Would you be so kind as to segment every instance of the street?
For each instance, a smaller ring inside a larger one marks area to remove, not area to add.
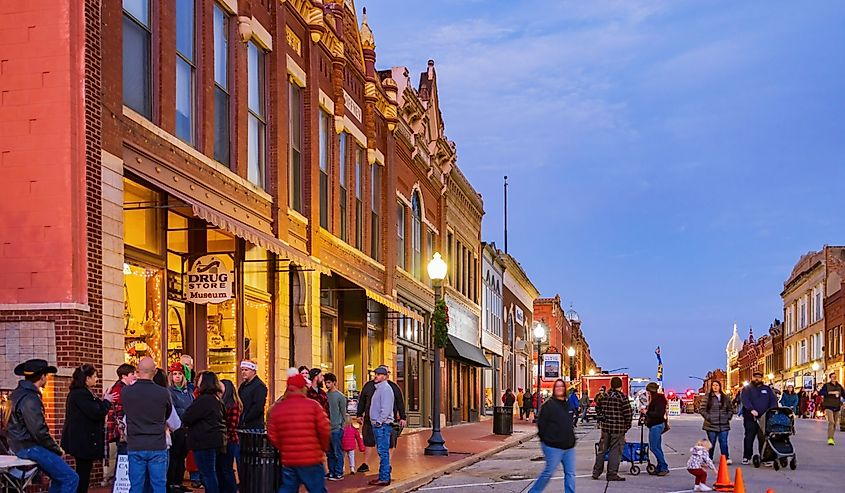
[[[820,421],[798,420],[793,441],[797,453],[798,467],[794,472],[788,469],[775,472],[771,467],[739,466],[742,448],[742,421],[735,417],[730,436],[731,455],[735,462],[730,468],[732,481],[736,467],[742,467],[747,492],[762,492],[771,487],[776,492],[828,492],[834,490],[833,484],[842,482],[838,479],[845,465],[845,453],[841,450],[845,444],[845,436],[839,434],[841,445],[835,448],[825,445],[826,422]],[[634,478],[628,471],[630,464],[622,463],[619,473],[628,481],[616,483],[592,480],[590,476],[594,458],[594,445],[600,433],[592,424],[577,427],[577,491],[582,492],[669,492],[676,493],[692,491],[693,477],[685,470],[691,446],[702,434],[702,419],[695,414],[686,416],[670,418],[671,430],[664,435],[664,451],[672,473],[664,477],[650,476],[644,472]],[[541,456],[539,440],[535,439],[522,445],[502,452],[471,466],[436,480],[418,490],[422,492],[454,491],[459,488],[463,492],[526,492],[543,467],[544,462],[531,460]],[[563,491],[562,472],[559,468],[545,491]],[[630,430],[627,436],[628,441],[639,441],[640,429],[636,427]],[[708,472],[708,484],[712,485],[716,475]],[[507,475],[520,475],[525,477],[508,479]],[[715,461],[718,467],[718,454]]]

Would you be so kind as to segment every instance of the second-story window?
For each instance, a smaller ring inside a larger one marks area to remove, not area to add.
[[[412,267],[411,272],[416,279],[421,279],[421,229],[422,219],[421,202],[418,191],[413,193],[411,202],[412,224]]]
[[[347,141],[347,136],[346,132],[342,132],[339,136],[339,164],[338,168],[340,187],[339,205],[340,223],[340,238],[344,241],[348,241],[348,212],[347,208],[348,194],[348,187],[347,183],[348,179],[347,166],[348,162]]]
[[[122,72],[123,100],[124,104],[148,118],[152,118],[151,68],[152,34],[150,8],[150,0],[123,0],[123,39],[122,60],[123,68]]]
[[[362,251],[363,247],[363,233],[364,229],[363,220],[363,208],[362,204],[363,196],[363,180],[364,152],[362,148],[356,145],[355,164],[355,247]]]
[[[397,266],[403,269],[406,267],[405,257],[406,253],[405,246],[405,207],[401,202],[397,202]]]
[[[371,252],[370,254],[373,259],[379,261],[380,259],[380,205],[381,201],[380,197],[381,183],[381,167],[377,164],[372,165],[371,190]]]
[[[325,229],[329,229],[329,171],[331,144],[330,139],[331,131],[329,114],[322,110],[319,113],[319,163],[320,167],[319,186],[319,216],[320,226]]]
[[[302,201],[303,187],[302,164],[302,138],[303,134],[302,127],[302,89],[296,84],[291,81],[289,84],[290,88],[289,124],[290,130],[290,204],[293,209],[301,213],[303,212]]]
[[[214,95],[214,159],[223,164],[230,165],[230,95],[228,82],[229,78],[229,44],[228,40],[229,30],[229,17],[218,4],[214,4],[213,9]]]
[[[258,186],[264,188],[266,184],[266,143],[265,100],[264,52],[253,42],[249,42],[247,46],[248,88],[248,152],[247,160],[248,168],[248,180]]]
[[[194,0],[182,0],[176,2],[176,73],[175,126],[176,136],[193,146],[195,142],[194,118],[195,110],[194,99],[195,89],[195,28]]]

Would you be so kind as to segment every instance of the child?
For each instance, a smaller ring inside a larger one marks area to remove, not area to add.
[[[355,454],[356,444],[359,451],[363,453],[365,449],[362,437],[360,431],[359,432],[360,423],[351,416],[347,416],[345,425],[343,431],[343,435],[341,441],[341,449],[347,454],[349,461],[350,475],[355,475]]]
[[[709,456],[709,449],[711,445],[708,439],[700,439],[691,450],[691,455],[688,461],[687,466],[688,472],[695,476],[695,482],[694,491],[713,491],[706,483],[707,474],[703,467],[706,465],[716,473],[716,468],[712,460]]]

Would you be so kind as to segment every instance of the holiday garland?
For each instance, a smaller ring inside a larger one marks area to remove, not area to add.
[[[434,341],[436,348],[442,348],[446,346],[448,339],[448,328],[449,320],[448,307],[443,299],[438,299],[435,304],[434,311],[432,315],[432,324]]]

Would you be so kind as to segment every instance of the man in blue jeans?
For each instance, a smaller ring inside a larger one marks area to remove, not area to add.
[[[329,408],[329,415],[331,430],[331,440],[330,449],[328,455],[328,466],[329,470],[326,478],[331,481],[337,481],[343,479],[344,463],[344,454],[342,450],[341,444],[347,411],[347,398],[337,389],[337,377],[331,373],[326,373],[324,377],[324,382],[327,389],[327,397]]]
[[[665,432],[667,420],[667,399],[660,391],[658,384],[654,382],[650,382],[646,387],[649,397],[649,402],[646,411],[646,425],[649,429],[649,448],[655,457],[657,462],[656,471],[656,476],[665,476],[669,474],[669,468],[662,449],[662,434]]]
[[[56,374],[57,368],[40,359],[32,359],[18,365],[14,370],[15,375],[24,376],[11,396],[12,409],[7,432],[11,449],[19,458],[34,461],[51,478],[50,493],[75,493],[78,487],[79,477],[62,459],[63,451],[52,437],[46,422],[41,392],[47,381],[47,374]]]
[[[125,388],[121,395],[127,424],[126,429],[130,484],[130,493],[143,493],[145,481],[151,486],[153,493],[166,493],[168,457],[166,439],[166,422],[172,407],[168,389],[155,384],[152,379],[156,371],[156,364],[149,356],[140,360],[137,370],[138,378],[134,385]]]
[[[368,484],[375,486],[388,486],[391,482],[390,443],[393,430],[394,412],[394,393],[388,382],[388,371],[385,367],[381,366],[374,370],[375,391],[370,402],[369,415],[375,437],[376,446],[380,460],[378,479],[372,480]]]

